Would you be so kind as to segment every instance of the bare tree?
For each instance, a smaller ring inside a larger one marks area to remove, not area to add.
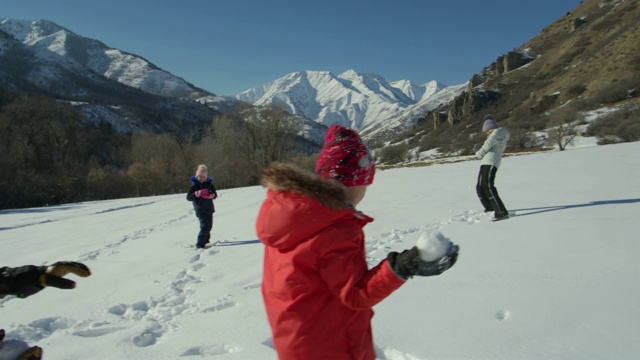
[[[547,124],[548,129],[548,142],[559,146],[560,151],[564,151],[567,146],[573,144],[574,140],[577,135],[576,128],[578,122],[577,109],[574,105],[569,104],[555,110],[548,116],[549,120]]]
[[[133,137],[131,151],[130,150],[131,164],[127,172],[132,181],[137,185],[136,193],[140,196],[163,194],[176,192],[182,188],[185,181],[185,178],[190,171],[185,163],[183,150],[178,142],[170,136],[165,134],[138,134]]]
[[[210,126],[205,130],[203,140],[201,143],[194,147],[194,153],[192,157],[195,161],[192,165],[196,166],[196,162],[209,165],[209,173],[214,177],[217,188],[226,188],[251,185],[256,184],[257,179],[255,173],[254,168],[247,154],[242,149],[241,140],[244,124],[239,112],[235,111],[217,116],[215,116]]]
[[[243,131],[241,131],[239,141],[240,148],[255,167],[257,176],[269,163],[276,161],[282,160],[287,152],[291,148],[293,137],[298,133],[298,124],[294,117],[286,112],[282,107],[275,105],[248,108],[242,111],[241,116],[243,120]]]
[[[294,137],[298,132],[298,123],[294,117],[286,112],[283,108],[276,105],[257,107],[249,105],[243,105],[230,112],[215,117],[210,125],[204,132],[201,144],[195,147],[195,157],[198,161],[210,165],[210,173],[215,174],[218,184],[222,187],[244,186],[257,183],[259,179],[263,168],[272,162],[282,160],[290,154]]]

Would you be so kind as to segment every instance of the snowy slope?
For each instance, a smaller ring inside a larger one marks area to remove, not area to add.
[[[448,87],[436,81],[418,86],[406,80],[391,83],[379,75],[370,73],[359,73],[353,70],[348,70],[336,76],[329,71],[310,71],[294,72],[258,88],[250,89],[236,96],[237,99],[257,105],[276,103],[281,105],[291,113],[299,115],[326,125],[338,124],[358,130],[365,139],[377,131],[396,132],[402,130],[426,110],[430,110],[442,102],[447,102],[464,90],[465,86],[456,86]]]
[[[423,230],[437,230],[462,247],[458,264],[439,277],[413,279],[374,308],[373,329],[379,360],[447,359],[618,359],[637,359],[640,349],[637,339],[640,311],[639,298],[640,250],[636,226],[640,205],[637,180],[640,176],[640,142],[504,158],[496,184],[505,203],[516,216],[494,224],[483,213],[474,188],[479,161],[379,171],[359,209],[376,219],[366,227],[366,255],[371,266],[383,259],[389,251],[411,248]],[[257,240],[253,224],[266,191],[260,187],[220,190],[214,221],[213,240],[221,243],[201,253],[192,248],[198,231],[197,220],[183,194],[154,197],[93,202],[0,212],[0,266],[50,263],[57,260],[80,260],[93,270],[91,278],[79,279],[76,290],[47,289],[29,299],[0,299],[0,326],[7,330],[7,339],[44,347],[45,359],[176,359],[186,357],[209,359],[276,359],[260,296],[262,246]],[[185,190],[190,174],[185,174]]]

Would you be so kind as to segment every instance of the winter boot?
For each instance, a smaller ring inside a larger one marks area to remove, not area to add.
[[[499,214],[501,215],[496,214],[492,219],[492,221],[498,221],[502,220],[509,219],[509,214],[507,213],[503,213],[505,214]]]

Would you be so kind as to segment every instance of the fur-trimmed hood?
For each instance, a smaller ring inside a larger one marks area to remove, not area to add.
[[[348,202],[348,189],[342,184],[326,180],[315,174],[298,168],[294,166],[280,163],[275,163],[264,169],[262,181],[264,186],[268,188],[267,197],[261,206],[256,225],[256,231],[261,242],[268,246],[284,250],[292,248],[316,234],[343,221],[354,221],[360,224],[360,228],[373,219],[356,211]]]
[[[303,170],[293,165],[281,163],[273,163],[263,171],[262,184],[269,189],[279,191],[290,191],[301,194],[314,199],[320,203],[334,210],[341,209],[345,209],[351,207],[348,202],[348,191],[345,186],[337,182],[327,180],[314,173]]]

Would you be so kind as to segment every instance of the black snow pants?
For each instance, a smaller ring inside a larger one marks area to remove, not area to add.
[[[484,207],[484,211],[487,212],[494,211],[494,216],[498,217],[509,214],[498,194],[498,192],[494,185],[496,175],[498,168],[492,165],[481,165],[476,186],[476,192],[481,202]]]
[[[200,225],[200,230],[197,239],[196,247],[200,248],[204,248],[206,244],[210,242],[210,237],[211,237],[210,233],[212,228],[213,216],[212,212],[209,214],[202,214],[198,216],[199,221]]]

